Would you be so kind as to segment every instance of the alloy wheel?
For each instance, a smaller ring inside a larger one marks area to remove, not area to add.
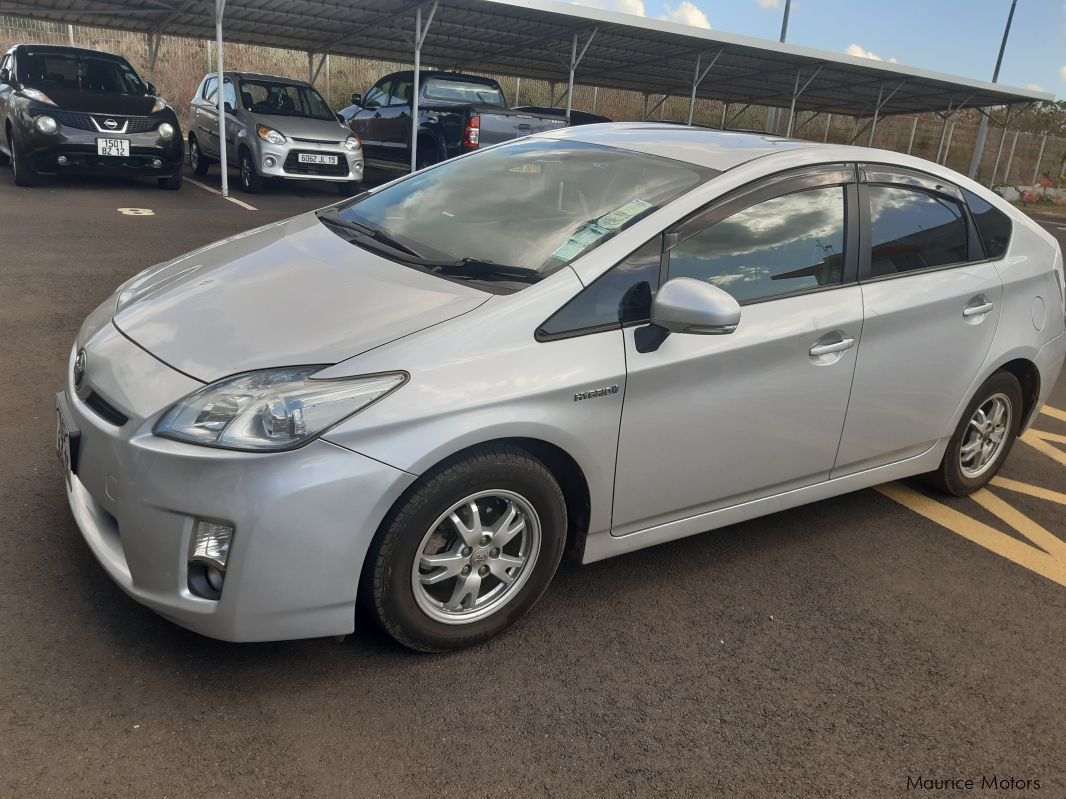
[[[1008,436],[1012,420],[1012,410],[1009,398],[1004,393],[996,393],[979,405],[970,420],[959,453],[961,473],[968,478],[976,478],[983,474],[994,465]]]
[[[448,624],[465,624],[480,620],[496,612],[518,594],[533,571],[541,546],[542,537],[540,519],[529,501],[517,493],[500,488],[470,495],[455,503],[439,516],[421,540],[411,572],[411,585],[418,606],[429,618]]]

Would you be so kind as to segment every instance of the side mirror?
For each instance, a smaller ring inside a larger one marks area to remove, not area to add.
[[[146,85],[147,94],[152,95],[157,95],[157,88],[153,83],[149,82]]]
[[[340,124],[345,125],[346,123],[345,119],[343,115],[337,112],[336,117],[337,119]]]
[[[0,84],[5,85],[10,84],[10,72],[8,68],[0,69]]]
[[[741,313],[740,305],[734,297],[712,284],[685,277],[668,280],[659,290],[653,300],[651,312],[652,323],[671,332],[708,335],[732,333],[739,324]]]
[[[224,109],[226,114],[234,114],[234,108],[231,103],[226,102],[224,105]]]
[[[351,104],[353,105],[360,106],[362,101],[362,95],[354,92],[351,96]]]

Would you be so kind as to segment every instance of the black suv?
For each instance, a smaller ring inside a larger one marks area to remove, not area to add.
[[[74,47],[18,44],[0,58],[0,166],[11,161],[17,186],[33,186],[38,174],[108,174],[154,176],[161,188],[176,189],[181,187],[184,146],[178,119],[151,83],[144,83],[124,57]]]

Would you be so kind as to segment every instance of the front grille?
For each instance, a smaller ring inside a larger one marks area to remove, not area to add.
[[[327,140],[307,138],[291,137],[293,141],[298,142],[309,143],[326,144],[335,146],[339,143],[335,139]]]
[[[163,120],[159,118],[143,116],[122,116],[93,114],[60,110],[50,111],[47,111],[62,125],[83,130],[106,133],[127,134],[142,133],[155,129]],[[118,127],[114,130],[107,128],[104,124],[105,119],[113,119],[118,123]],[[127,126],[123,132],[123,125]],[[95,119],[96,125],[92,124]]]
[[[298,151],[294,150],[289,153],[284,164],[284,169],[286,173],[314,176],[345,177],[350,173],[345,156],[339,153],[316,153],[305,151]],[[325,154],[338,156],[338,163],[333,165],[301,163],[297,159],[301,153],[319,155]]]
[[[85,404],[106,421],[115,426],[120,427],[128,421],[128,417],[101,397],[97,392],[91,392],[85,400]]]

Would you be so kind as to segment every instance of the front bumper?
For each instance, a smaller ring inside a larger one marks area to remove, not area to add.
[[[276,145],[261,141],[257,141],[258,151],[257,161],[259,174],[266,177],[333,182],[359,182],[363,181],[364,161],[361,148],[349,151],[341,145],[331,145],[289,140],[285,144]],[[337,165],[300,164],[299,157],[300,153],[337,156]]]
[[[415,477],[320,439],[291,452],[266,454],[242,453],[185,444],[153,436],[150,428],[171,403],[201,384],[164,366],[108,325],[84,344],[87,354],[86,378],[79,397],[69,376],[65,393],[74,422],[81,431],[76,470],[66,488],[71,510],[87,544],[110,577],[130,596],[181,626],[211,637],[231,641],[279,640],[351,633],[354,628],[354,605],[363,558],[382,517]],[[235,527],[222,594],[217,601],[200,598],[189,590],[187,565],[190,540],[197,518],[225,521]],[[119,427],[98,413],[100,399],[129,418]]]
[[[55,134],[43,134],[33,127],[23,132],[19,138],[22,149],[28,156],[34,171],[43,174],[84,174],[168,177],[181,170],[184,154],[184,145],[179,131],[170,139],[162,139],[156,131],[130,134],[100,133],[61,125]],[[130,140],[130,155],[126,157],[101,156],[97,154],[97,138],[121,138]]]

